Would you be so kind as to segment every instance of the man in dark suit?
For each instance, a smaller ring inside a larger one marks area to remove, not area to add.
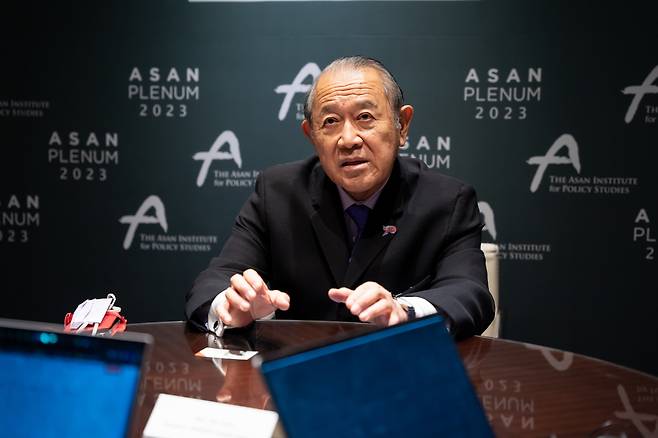
[[[302,129],[316,149],[316,156],[306,160],[272,167],[260,173],[255,190],[240,212],[230,236],[219,256],[200,274],[187,298],[186,312],[189,320],[214,331],[224,326],[242,327],[257,319],[276,317],[293,319],[358,320],[386,326],[437,312],[443,314],[452,333],[459,338],[481,333],[493,319],[493,301],[487,286],[484,257],[479,248],[482,225],[473,188],[461,182],[430,170],[418,160],[398,157],[398,148],[405,144],[413,112],[411,105],[403,105],[402,92],[395,80],[380,62],[362,56],[337,59],[322,72],[308,93]]]

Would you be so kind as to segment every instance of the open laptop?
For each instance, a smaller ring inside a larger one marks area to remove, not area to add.
[[[441,316],[435,315],[343,340],[331,344],[295,352],[284,352],[254,360],[255,366],[259,366],[267,384],[288,437],[405,437],[493,437],[492,432],[450,335],[445,328]]]
[[[58,326],[41,323],[0,319],[0,430],[3,436],[22,437],[123,437],[129,435],[139,387],[142,364],[152,341],[149,335],[127,333],[112,337],[96,337],[63,333]]]

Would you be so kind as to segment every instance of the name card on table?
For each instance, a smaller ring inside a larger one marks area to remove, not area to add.
[[[164,394],[160,393],[144,431],[143,438],[207,438],[211,437],[222,438],[271,438],[279,416],[276,412],[221,403]]]
[[[198,357],[215,358],[223,359],[242,360],[249,360],[259,352],[255,351],[233,350],[215,348],[207,347],[194,354]]]

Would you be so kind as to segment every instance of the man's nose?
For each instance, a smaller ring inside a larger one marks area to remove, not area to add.
[[[340,137],[338,141],[338,146],[344,148],[353,148],[362,146],[363,141],[357,128],[349,121],[345,121],[343,125]]]

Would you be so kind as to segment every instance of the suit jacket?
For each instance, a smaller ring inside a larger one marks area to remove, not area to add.
[[[231,233],[221,252],[199,276],[186,298],[186,316],[198,325],[205,322],[210,304],[217,294],[229,286],[231,275],[253,268],[267,281],[270,288],[287,292],[290,296],[290,309],[284,312],[277,311],[277,318],[313,320],[355,320],[344,305],[331,301],[326,292],[333,287],[355,287],[367,281],[375,281],[394,294],[401,293],[426,299],[450,318],[452,334],[459,338],[481,333],[490,323],[494,314],[493,300],[488,290],[484,256],[480,249],[482,223],[473,188],[455,179],[430,170],[419,160],[400,157],[396,160],[393,171],[368,219],[367,225],[354,249],[349,263],[350,248],[343,210],[335,184],[328,178],[316,156],[305,160],[271,167],[259,175],[254,192],[241,209]],[[384,233],[384,226],[395,226],[395,233]]]

